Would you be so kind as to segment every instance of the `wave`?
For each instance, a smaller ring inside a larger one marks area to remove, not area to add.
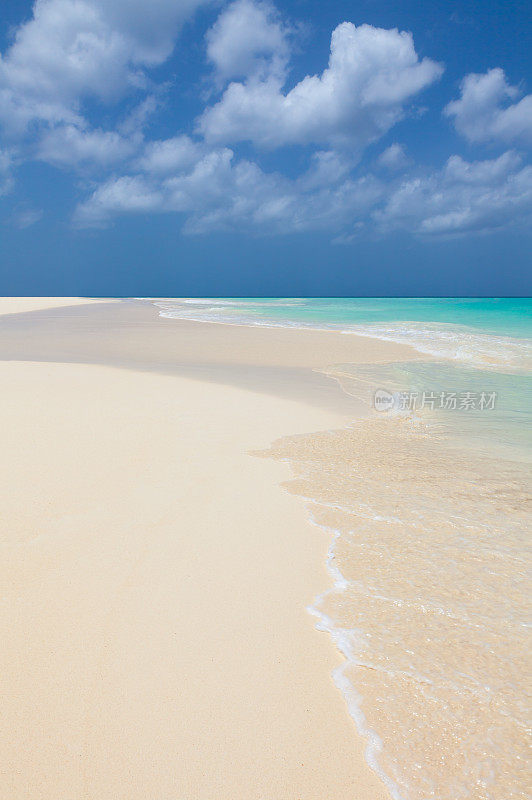
[[[354,629],[339,628],[332,619],[322,609],[325,598],[336,593],[341,593],[349,587],[349,583],[335,563],[335,547],[341,535],[340,531],[318,523],[310,513],[310,522],[332,537],[327,556],[327,569],[333,581],[332,586],[316,597],[314,603],[306,608],[308,613],[317,619],[316,629],[328,633],[337,649],[344,656],[345,662],[333,670],[332,677],[336,686],[343,696],[349,712],[358,732],[367,742],[365,754],[366,761],[370,767],[379,777],[388,790],[392,800],[405,800],[397,783],[382,768],[378,760],[383,748],[383,743],[376,731],[369,726],[362,709],[363,699],[345,673],[351,665],[361,663],[352,639],[361,634]],[[309,504],[318,502],[310,498],[305,498]]]
[[[357,335],[411,346],[420,353],[482,369],[499,369],[519,372],[532,370],[532,341],[525,339],[480,332],[467,326],[441,322],[433,323],[410,321],[382,323],[351,323],[272,316],[268,309],[279,309],[282,301],[282,309],[301,306],[305,302],[296,298],[288,300],[247,300],[186,298],[181,300],[150,301],[159,308],[161,317],[203,322],[274,328],[307,329],[338,332],[347,335]]]
[[[409,322],[384,325],[355,326],[346,331],[360,335],[410,345],[421,353],[482,368],[504,368],[528,371],[532,369],[532,344],[527,340],[474,332],[466,327],[442,323],[433,324]]]
[[[312,523],[330,537],[327,560],[331,584],[308,608],[320,630],[327,631],[345,660],[332,673],[359,733],[366,739],[366,758],[395,800],[526,800],[526,780],[514,766],[526,758],[526,723],[529,713],[526,696],[527,608],[525,597],[526,575],[526,510],[529,469],[521,463],[469,447],[460,439],[435,437],[405,420],[362,419],[341,430],[297,435],[278,440],[263,454],[290,463],[293,477],[283,485],[306,502]]]

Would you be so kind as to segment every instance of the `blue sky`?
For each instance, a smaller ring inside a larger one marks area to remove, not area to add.
[[[530,90],[530,13],[525,2],[348,2],[344,0],[235,0],[37,0],[3,0],[0,40],[0,294],[149,295],[503,295],[530,294],[532,97]]]

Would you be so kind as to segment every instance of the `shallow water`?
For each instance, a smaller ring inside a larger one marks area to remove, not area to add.
[[[346,657],[346,664],[334,675],[360,731],[369,737],[368,759],[396,798],[451,800],[513,800],[528,797],[531,776],[525,772],[530,701],[527,694],[530,607],[526,599],[526,581],[530,563],[527,536],[530,506],[528,466],[519,461],[472,457],[470,450],[430,433],[424,425],[406,419],[362,420],[345,430],[287,438],[275,444],[268,455],[289,460],[296,475],[287,488],[308,499],[312,519],[333,537],[328,559],[334,586],[317,599],[312,610]]]
[[[324,372],[337,380],[345,391],[363,402],[371,409],[375,406],[374,398],[376,390],[384,390],[394,396],[394,408],[385,413],[419,420],[430,424],[431,431],[447,434],[462,441],[467,440],[473,451],[479,454],[483,452],[493,456],[496,452],[515,459],[530,462],[532,455],[532,373],[522,370],[514,372],[475,368],[456,361],[412,361],[373,365],[358,365],[342,364],[329,366]]]
[[[346,657],[334,678],[360,731],[368,738],[367,759],[397,800],[523,800],[530,796],[530,666],[530,554],[532,419],[532,306],[530,300],[493,299],[194,299],[156,302],[163,316],[236,324],[323,328],[408,343],[432,359],[375,365],[324,364],[324,372],[367,405],[370,415],[346,429],[285,438],[261,455],[289,460],[295,476],[286,488],[307,499],[311,519],[331,537],[328,564],[332,583],[309,609]],[[375,392],[380,389],[392,396],[394,405],[384,414],[373,410]],[[425,394],[437,398],[456,394],[457,403],[419,403]],[[493,396],[493,403],[483,407],[481,396]],[[475,398],[473,403],[460,403],[460,397]]]
[[[187,298],[155,302],[163,316],[218,322],[287,327],[306,327],[344,331],[412,345],[421,352],[482,367],[496,366],[511,369],[532,368],[532,300],[525,298],[246,298]]]
[[[227,321],[231,318],[261,321],[269,320],[294,324],[304,323],[313,325],[328,324],[339,326],[367,323],[373,325],[392,322],[440,323],[470,327],[480,332],[530,339],[532,335],[532,300],[527,298],[294,298],[170,298],[154,302],[170,311],[191,315],[216,318]]]

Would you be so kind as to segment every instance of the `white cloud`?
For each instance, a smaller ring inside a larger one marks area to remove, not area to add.
[[[8,151],[0,149],[0,197],[4,196],[10,191],[12,184],[11,170],[13,163],[12,156]]]
[[[185,230],[192,233],[214,230],[252,230],[271,233],[317,229],[337,229],[350,223],[354,216],[366,215],[383,193],[382,184],[370,175],[356,180],[346,177],[344,166],[339,171],[338,162],[324,154],[321,164],[315,162],[304,179],[292,181],[277,173],[265,173],[255,164],[247,160],[238,161],[231,150],[224,148],[211,149],[179,139],[160,143],[136,164],[145,168],[146,172],[109,180],[95,190],[90,198],[77,209],[76,223],[81,226],[101,225],[118,215],[143,212],[180,213],[185,216]],[[168,154],[184,153],[188,156],[181,161],[167,158]],[[317,181],[324,163],[326,172]]]
[[[24,230],[27,228],[32,226],[41,220],[43,216],[43,212],[42,209],[23,208],[16,211],[12,218],[13,225],[20,230]]]
[[[224,81],[252,76],[263,79],[269,76],[283,76],[289,53],[288,39],[290,30],[281,20],[277,11],[272,4],[263,0],[236,0],[224,10],[206,36],[207,46],[207,56],[214,66],[219,80]]]
[[[403,146],[397,143],[394,143],[383,151],[377,160],[379,166],[391,171],[397,171],[405,168],[409,163],[409,159],[405,151]]]
[[[81,226],[102,225],[121,215],[136,213],[180,213],[187,233],[201,233],[216,230],[247,230],[267,234],[323,230],[349,240],[365,229],[384,232],[399,228],[419,235],[445,235],[495,230],[525,223],[532,213],[532,167],[523,167],[520,156],[510,151],[493,160],[468,162],[456,155],[449,158],[443,169],[421,176],[390,180],[386,183],[369,173],[352,176],[353,167],[338,154],[330,151],[316,153],[307,172],[293,180],[278,173],[266,173],[256,164],[247,160],[238,160],[229,148],[212,148],[181,137],[148,147],[145,155],[135,166],[145,171],[105,181],[78,209],[75,222]]]
[[[375,221],[382,229],[403,228],[419,234],[436,235],[489,231],[525,223],[532,214],[532,166],[522,167],[520,158],[514,152],[508,152],[496,159],[469,163],[458,156],[450,157],[443,170],[420,178],[411,178],[401,183],[390,195],[384,207],[375,213]]]
[[[66,167],[86,172],[88,168],[108,168],[119,165],[139,153],[143,148],[147,151],[148,147],[144,142],[143,129],[149,117],[156,110],[158,102],[156,97],[150,95],[136,106],[114,130],[106,131],[100,128],[91,128],[83,120],[76,124],[58,124],[54,126],[43,126],[39,131],[39,136],[32,154],[39,159],[60,167]],[[151,147],[157,146],[155,141]]]
[[[35,5],[33,19],[21,26],[12,45],[0,63],[0,87],[2,91],[0,109],[0,117],[7,126],[21,130],[33,119],[41,119],[54,123],[59,121],[78,122],[81,99],[92,96],[109,102],[123,92],[126,87],[141,83],[141,76],[131,68],[132,45],[119,31],[109,28],[95,4],[81,0],[38,0]]]
[[[448,104],[445,109],[445,115],[454,118],[454,123],[458,132],[472,142],[487,142],[499,140],[508,143],[532,144],[532,94],[518,99],[520,92],[517,88],[509,85],[502,69],[494,68],[483,74],[470,74],[462,81],[460,98]]]
[[[107,132],[99,129],[93,130],[84,130],[73,125],[65,125],[52,129],[43,135],[39,145],[37,154],[40,159],[52,164],[79,168],[88,163],[103,166],[107,166],[123,161],[135,153],[139,145],[138,137],[127,138],[115,131]]]
[[[216,0],[143,0],[90,0],[99,10],[109,27],[121,31],[132,43],[133,61],[150,66],[161,64],[169,57],[174,47],[176,35],[183,24],[190,19],[200,6],[210,4]]]
[[[143,69],[162,63],[170,54],[178,27],[204,0],[151,0],[148,14],[146,3],[133,0],[35,0],[32,19],[18,27],[13,43],[0,59],[0,122],[13,133],[20,133],[33,120],[43,120],[51,123],[64,122],[80,124],[82,102],[89,97],[106,102],[114,101],[129,90],[145,86],[146,80]]]
[[[145,70],[160,64],[171,54],[179,27],[201,5],[212,0],[151,0],[149,6],[141,0],[35,0],[32,17],[15,30],[12,43],[0,57],[0,132],[4,141],[17,144],[21,158],[37,158],[58,166],[85,170],[89,167],[108,168],[134,156],[143,144],[143,128],[149,115],[157,106],[157,89],[152,87]],[[130,92],[142,90],[143,98],[130,113],[110,130],[90,126],[88,101],[103,103],[111,107]],[[2,180],[2,190],[6,191],[7,181]]]
[[[516,171],[521,165],[522,161],[521,157],[513,151],[508,151],[496,159],[473,162],[468,162],[459,156],[454,155],[449,158],[446,165],[444,174],[447,181],[462,184],[470,184],[494,186],[504,182],[509,174]]]
[[[81,226],[100,226],[106,223],[107,219],[116,214],[162,211],[162,197],[160,193],[150,187],[143,176],[123,176],[118,178],[110,179],[95,190],[89,200],[78,208],[75,217],[75,222]]]
[[[288,65],[293,32],[268,0],[237,0],[226,5],[207,35],[207,53],[218,88],[225,87],[218,103],[206,109],[197,127],[205,138],[176,134],[162,140],[146,141],[147,122],[165,88],[152,85],[148,70],[169,58],[180,26],[204,0],[121,0],[36,0],[33,18],[19,27],[12,44],[0,60],[0,119],[8,148],[0,151],[0,194],[10,191],[14,164],[31,157],[87,174],[90,167],[97,175],[91,194],[76,210],[76,225],[105,225],[121,214],[179,213],[185,231],[242,230],[270,233],[324,230],[347,241],[365,229],[385,231],[398,227],[423,236],[494,230],[528,222],[532,206],[532,168],[524,166],[520,156],[510,149],[497,159],[468,161],[455,154],[442,169],[420,174],[397,142],[370,159],[377,175],[361,162],[362,149],[385,134],[405,115],[414,97],[439,77],[443,68],[429,59],[419,60],[411,34],[343,22],[333,31],[329,64],[321,74],[309,75],[290,88]],[[521,144],[531,140],[531,96],[521,98],[517,89],[509,86],[501,69],[467,77],[462,84],[461,97],[446,107],[458,130],[472,141],[510,141]],[[251,157],[239,158],[227,145],[244,140],[268,149],[285,145],[311,145],[307,164],[293,177],[263,170]],[[40,214],[27,205],[19,215],[21,225],[33,224]],[[131,92],[138,95],[135,108],[126,115],[122,101]],[[112,115],[119,120],[106,130],[101,122]],[[99,123],[90,124],[93,112]]]
[[[204,112],[198,127],[208,141],[227,143],[248,140],[265,147],[314,143],[361,148],[382,135],[404,115],[404,103],[441,76],[442,67],[428,59],[418,60],[411,34],[395,30],[385,30],[366,25],[356,26],[346,22],[337,27],[332,34],[329,64],[321,75],[307,76],[287,93],[283,92],[283,79],[271,75],[262,81],[252,77],[246,82],[230,83],[219,103]]]
[[[136,166],[140,171],[168,176],[192,166],[198,161],[203,151],[203,147],[184,134],[170,139],[159,141],[153,141],[147,144],[143,154],[138,160]]]
[[[301,187],[307,189],[314,189],[320,187],[331,186],[338,183],[346,178],[353,168],[356,162],[344,153],[339,153],[335,151],[318,151],[311,156],[311,161],[309,169],[303,174],[299,180]]]

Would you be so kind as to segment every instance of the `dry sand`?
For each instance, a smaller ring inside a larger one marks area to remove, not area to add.
[[[0,315],[51,309],[81,305],[86,305],[92,303],[115,302],[107,299],[96,299],[68,297],[49,298],[35,297],[13,297],[11,298],[0,298]]]
[[[305,607],[330,583],[325,567],[327,538],[309,523],[302,501],[278,487],[288,476],[288,466],[248,454],[282,435],[342,426],[353,411],[338,388],[310,368],[349,359],[405,355],[407,348],[384,348],[383,344],[347,337],[181,323],[159,319],[152,308],[121,303],[49,310],[55,301],[46,301],[46,311],[3,317],[0,326],[0,417],[3,429],[0,486],[2,560],[0,570],[3,710],[0,723],[0,797],[12,800],[384,800],[386,792],[363,758],[364,746],[329,675],[340,659],[326,635],[315,630]]]

